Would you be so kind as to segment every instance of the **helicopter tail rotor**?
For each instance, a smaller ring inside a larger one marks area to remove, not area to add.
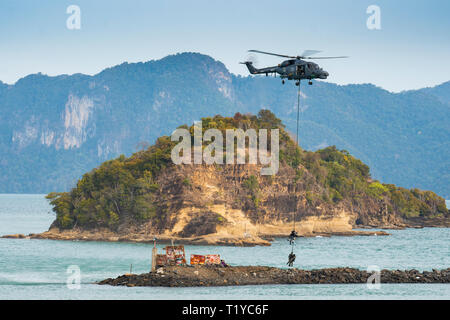
[[[246,65],[248,69],[251,74],[256,74],[258,73],[258,69],[253,66],[253,62],[251,61],[246,61],[244,62],[240,62],[240,64],[244,64]]]

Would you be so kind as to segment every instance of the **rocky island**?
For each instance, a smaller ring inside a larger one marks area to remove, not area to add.
[[[304,150],[296,144],[279,119],[268,110],[262,110],[256,115],[243,115],[238,113],[233,117],[216,116],[202,119],[203,131],[213,127],[223,132],[227,129],[236,128],[244,130],[279,129],[279,169],[277,175],[260,175],[262,164],[229,164],[223,165],[189,164],[175,165],[171,159],[171,151],[176,144],[167,136],[160,137],[155,144],[128,157],[124,156],[105,162],[82,177],[71,191],[47,194],[57,218],[48,231],[40,234],[4,236],[9,237],[67,240],[152,242],[155,236],[162,242],[175,241],[182,244],[233,245],[243,246],[268,245],[273,237],[285,237],[292,231],[294,222],[299,236],[364,235],[388,235],[383,231],[361,230],[375,228],[388,229],[432,227],[450,227],[450,216],[444,199],[432,192],[415,189],[410,190],[373,180],[370,175],[369,167],[345,151],[330,147],[313,152]],[[183,125],[191,134],[194,128]]]
[[[282,269],[273,267],[257,266],[237,266],[231,267],[205,266],[175,266],[160,268],[155,272],[137,275],[131,274],[124,275],[114,279],[110,278],[97,283],[101,285],[126,286],[132,287],[137,286],[191,287],[196,286],[216,286],[249,285],[288,284],[337,284],[366,283],[372,273],[352,268],[333,268],[312,270],[290,269]],[[443,270],[424,271],[412,270],[380,270],[380,283],[450,283],[450,268]]]

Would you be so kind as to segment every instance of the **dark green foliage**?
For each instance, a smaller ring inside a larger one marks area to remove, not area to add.
[[[402,213],[406,217],[415,217],[419,216],[424,217],[444,216],[448,214],[448,211],[445,204],[445,200],[434,193],[430,191],[423,191],[416,189],[407,190],[407,189],[391,185],[384,185],[388,190],[390,198],[394,208]]]
[[[182,182],[184,186],[191,186],[191,183],[189,178],[184,178]]]
[[[50,200],[50,204],[53,206],[53,210],[57,213],[56,221],[58,225],[62,228],[72,228],[74,225],[74,219],[72,213],[74,208],[73,207],[71,199],[69,193],[60,193],[52,192],[45,197]]]
[[[371,196],[375,198],[382,199],[384,195],[388,192],[389,189],[385,186],[378,182],[374,182],[370,184],[369,185],[367,189],[367,193]]]
[[[136,153],[130,158],[121,156],[114,160],[107,161],[97,168],[86,174],[78,181],[77,186],[69,192],[61,193],[50,193],[47,197],[50,201],[57,216],[56,222],[59,227],[65,229],[77,226],[86,228],[95,227],[107,227],[113,229],[117,227],[122,220],[143,221],[158,218],[158,209],[155,205],[155,194],[159,191],[159,187],[154,178],[160,171],[171,164],[170,154],[173,144],[168,137],[161,137],[155,144],[147,150]]]
[[[248,179],[244,180],[243,185],[245,189],[249,192],[250,197],[254,204],[256,208],[259,206],[259,201],[260,201],[259,197],[259,193],[260,187],[257,179],[255,175],[251,175]]]

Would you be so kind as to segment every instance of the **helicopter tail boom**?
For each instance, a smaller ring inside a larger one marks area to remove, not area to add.
[[[244,61],[246,62],[241,62],[241,64],[245,64],[251,74],[264,74],[268,75],[269,74],[275,73],[277,72],[276,67],[270,67],[258,69],[254,67],[251,61]]]
[[[241,62],[239,63],[244,64],[246,65],[248,69],[251,74],[258,74],[259,72],[259,70],[253,66],[252,62],[250,61],[244,61],[246,62]]]

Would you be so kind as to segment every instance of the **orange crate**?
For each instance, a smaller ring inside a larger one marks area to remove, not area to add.
[[[205,264],[205,261],[206,259],[204,255],[199,255],[191,254],[190,260],[190,264],[193,265],[201,265]]]

